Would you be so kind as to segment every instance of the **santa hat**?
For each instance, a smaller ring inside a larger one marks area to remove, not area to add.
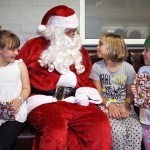
[[[64,5],[60,5],[55,7],[54,7],[47,12],[44,16],[41,22],[41,25],[38,26],[38,31],[43,32],[46,28],[47,23],[50,22],[50,24],[56,27],[71,28],[77,28],[78,26],[78,19],[76,14],[74,10],[73,9],[68,7]]]
[[[150,36],[148,36],[145,41],[144,44],[145,49],[146,48],[150,48]]]

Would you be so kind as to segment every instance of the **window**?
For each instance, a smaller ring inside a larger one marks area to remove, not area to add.
[[[102,34],[106,32],[113,32],[119,34],[123,36],[127,45],[142,45],[146,37],[149,35],[150,31],[150,0],[80,0],[80,32],[82,43],[86,45],[94,45],[98,43],[99,37]]]

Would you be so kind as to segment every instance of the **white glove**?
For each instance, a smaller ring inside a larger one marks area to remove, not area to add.
[[[100,96],[99,91],[98,93],[97,89],[89,87],[81,87],[76,90],[76,94],[74,95],[83,94],[84,94],[88,96],[89,100],[89,102],[96,104],[98,104],[102,103],[102,98]]]
[[[69,96],[71,97],[68,97],[64,99],[61,100],[67,102],[71,103],[75,103],[75,97],[73,96]]]
[[[74,88],[75,87],[77,83],[77,79],[75,74],[71,71],[68,71],[68,73],[61,75],[57,84],[57,87],[59,85],[67,87],[73,87]]]
[[[89,100],[87,95],[80,93],[81,94],[77,94],[75,98],[75,103],[76,103],[83,106],[88,106],[89,104]]]

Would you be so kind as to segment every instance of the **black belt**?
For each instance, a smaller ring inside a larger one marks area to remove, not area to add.
[[[58,86],[56,89],[48,91],[44,91],[39,89],[37,89],[33,87],[31,87],[31,92],[36,94],[40,94],[50,96],[54,96],[59,100],[61,100],[70,96],[75,96],[76,89],[75,88],[62,86]]]

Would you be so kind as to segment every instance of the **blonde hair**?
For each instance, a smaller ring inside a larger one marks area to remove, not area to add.
[[[128,53],[123,37],[117,34],[111,33],[106,33],[102,35],[101,38],[104,38],[107,51],[107,55],[106,59],[108,59],[112,61],[113,62],[123,62],[126,58],[128,54]]]
[[[0,49],[6,48],[9,49],[14,49],[19,47],[20,45],[20,41],[18,36],[11,32],[7,30],[4,30],[0,29]]]

